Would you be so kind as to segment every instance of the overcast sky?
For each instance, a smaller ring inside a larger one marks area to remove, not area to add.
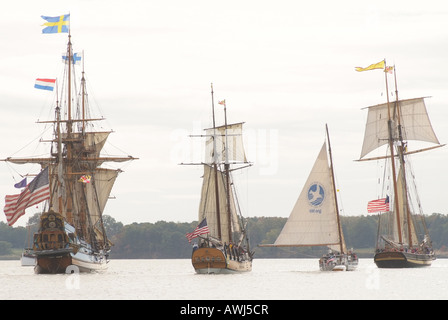
[[[180,166],[179,162],[191,162],[201,157],[196,141],[188,137],[211,125],[211,106],[210,83],[214,84],[216,112],[221,123],[223,111],[216,101],[226,99],[229,123],[244,121],[248,157],[255,165],[235,174],[243,216],[289,216],[325,139],[325,123],[329,126],[337,181],[341,199],[340,207],[345,215],[367,215],[367,202],[380,196],[377,178],[382,164],[376,161],[358,163],[367,113],[364,107],[386,102],[384,73],[379,70],[358,73],[353,70],[386,59],[387,64],[396,66],[400,99],[428,96],[427,107],[435,130],[442,144],[448,142],[448,6],[445,1],[349,1],[239,0],[213,1],[207,0],[77,1],[11,1],[0,11],[0,97],[2,112],[0,131],[1,139],[0,158],[22,155],[24,150],[33,152],[43,126],[36,120],[50,120],[53,116],[52,93],[32,88],[37,77],[59,77],[63,66],[60,56],[66,50],[67,34],[42,34],[42,15],[55,16],[70,13],[72,41],[75,52],[84,51],[91,104],[99,106],[109,128],[114,130],[105,149],[112,154],[131,155],[140,159],[120,166],[125,171],[118,177],[105,213],[124,223],[165,221],[190,222],[197,219],[202,171],[201,166]],[[448,151],[446,147],[414,156],[413,164],[424,213],[448,213],[445,201]],[[18,193],[13,186],[31,167],[2,163],[0,167],[0,206],[4,206],[4,195]],[[24,225],[36,208],[30,208],[16,225]],[[0,221],[7,221],[2,213]]]

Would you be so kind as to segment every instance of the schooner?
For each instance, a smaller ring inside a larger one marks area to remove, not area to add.
[[[437,138],[430,121],[425,104],[425,97],[399,100],[395,67],[387,67],[384,60],[371,69],[383,69],[385,73],[386,92],[388,92],[388,73],[394,73],[395,87],[395,101],[389,101],[389,94],[387,93],[387,102],[382,104],[368,107],[367,120],[361,154],[359,161],[374,160],[384,160],[386,164],[384,176],[383,185],[382,193],[380,199],[370,202],[369,206],[374,203],[368,212],[379,212],[379,221],[375,256],[374,261],[379,268],[402,268],[430,266],[435,258],[431,240],[427,229],[411,166],[410,155],[440,147],[442,146]],[[436,145],[416,150],[409,150],[410,140],[428,142]],[[369,154],[382,146],[386,146],[386,156],[365,158]],[[372,70],[370,69],[362,69],[357,71]],[[383,202],[381,206],[377,204]]]
[[[214,105],[213,86],[211,86],[213,127],[205,130],[205,146],[205,161],[200,164],[204,169],[203,179],[198,219],[199,225],[193,232],[186,235],[189,242],[198,237],[198,241],[194,243],[191,261],[196,272],[201,274],[246,272],[252,270],[252,260],[253,254],[250,250],[246,224],[241,213],[232,176],[233,171],[247,167],[251,165],[246,158],[242,137],[243,123],[227,124],[227,109],[225,100],[217,102],[224,107],[225,125],[216,126]]]

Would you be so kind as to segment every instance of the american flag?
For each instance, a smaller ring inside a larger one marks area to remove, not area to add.
[[[367,207],[368,213],[382,212],[386,212],[389,211],[389,196],[386,196],[386,198],[379,199],[368,202],[368,206]]]
[[[29,207],[39,203],[47,199],[49,199],[50,195],[49,182],[48,167],[47,167],[37,175],[27,186],[20,194],[14,195],[6,195],[5,199],[5,203],[4,212],[6,216],[7,220],[9,226],[11,226],[25,213],[25,209]]]
[[[206,219],[205,217],[202,221],[195,229],[192,233],[187,233],[186,236],[189,241],[190,243],[191,241],[191,240],[202,234],[206,234],[209,233],[209,230]]]

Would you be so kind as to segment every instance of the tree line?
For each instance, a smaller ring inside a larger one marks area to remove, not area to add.
[[[199,222],[195,221],[189,223],[181,222],[170,222],[160,221],[153,223],[135,223],[124,225],[109,216],[104,216],[104,222],[107,234],[113,245],[110,258],[117,259],[172,259],[177,258],[182,259],[191,257],[192,246],[185,237],[186,233],[192,232]],[[251,217],[246,219],[251,248],[255,253],[255,258],[289,258],[318,257],[327,249],[322,247],[279,248],[265,247],[258,247],[259,244],[273,244],[288,218],[272,217]],[[373,256],[376,240],[378,215],[368,216],[346,216],[340,217],[346,242],[348,248],[353,248],[362,257]],[[0,221],[0,256],[11,255],[14,249],[21,249],[28,246],[27,239],[36,231],[37,227],[29,232],[23,227],[11,227]],[[448,253],[448,215],[435,213],[426,217],[426,223],[433,242],[434,249],[441,253]],[[30,217],[29,225],[35,223],[39,217]]]

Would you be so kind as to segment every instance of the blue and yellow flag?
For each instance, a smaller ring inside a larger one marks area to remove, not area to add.
[[[65,14],[67,15],[63,15],[55,17],[41,16],[43,19],[47,21],[47,22],[42,25],[47,27],[42,30],[42,33],[46,34],[53,33],[69,33],[70,14]]]

